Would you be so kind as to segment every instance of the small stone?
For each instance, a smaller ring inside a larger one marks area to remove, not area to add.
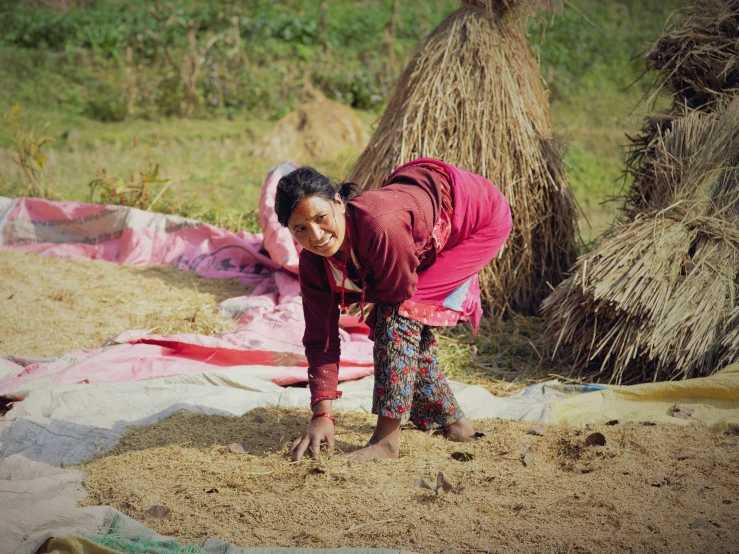
[[[160,505],[154,505],[144,512],[143,517],[148,518],[165,519],[170,517],[171,511],[168,507]]]
[[[611,426],[620,425],[625,423],[625,421],[623,420],[617,419],[619,420],[611,420],[607,422],[606,421],[606,425]]]
[[[228,446],[228,450],[233,453],[241,453],[252,454],[246,443],[242,442],[234,442]]]
[[[723,500],[722,502],[724,505],[728,505],[732,504],[732,501],[728,499]]]
[[[676,403],[671,409],[671,415],[676,418],[683,419],[688,419],[692,417],[694,410],[686,408],[679,406],[679,403]]]
[[[698,518],[691,523],[690,526],[691,529],[696,529],[704,527],[708,524],[708,521],[702,518]]]
[[[454,489],[454,485],[446,474],[440,471],[439,471],[437,475],[437,482],[436,493],[438,497],[449,492]]]
[[[546,430],[543,426],[539,425],[532,428],[527,431],[526,434],[536,436],[543,436],[546,434]]]
[[[691,458],[691,455],[686,453],[677,453],[675,456],[676,459],[680,461],[687,460]]]
[[[606,437],[601,433],[597,432],[589,435],[585,440],[585,444],[591,446],[604,446],[606,443]]]
[[[532,445],[524,445],[525,450],[521,457],[522,464],[527,467],[532,463],[535,457],[535,449]]]

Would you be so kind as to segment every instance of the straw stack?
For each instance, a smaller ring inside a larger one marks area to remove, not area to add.
[[[662,37],[652,46],[645,56],[647,70],[651,70],[654,78],[650,101],[659,93],[668,90],[673,94],[673,103],[666,113],[648,118],[639,134],[633,138],[627,164],[627,172],[634,178],[627,193],[623,212],[628,219],[632,219],[641,212],[655,206],[663,206],[663,191],[656,190],[651,168],[651,159],[663,135],[670,130],[672,123],[693,109],[710,113],[721,100],[739,94],[739,0],[698,0],[690,10],[676,13]]]
[[[579,259],[570,277],[558,287],[544,303],[544,311],[558,339],[558,348],[566,344],[577,368],[597,359],[606,379],[616,383],[707,375],[729,363],[739,360],[739,344],[736,276],[739,270],[739,99],[731,104],[709,115],[695,111],[683,119],[677,120],[655,151],[655,178],[663,191],[672,190],[664,199],[668,206],[642,213],[631,222],[617,228],[598,248]]]
[[[425,40],[400,77],[395,91],[373,137],[347,178],[366,188],[378,188],[396,166],[415,158],[432,157],[485,176],[500,188],[511,204],[514,223],[512,233],[500,255],[480,275],[484,301],[490,314],[497,318],[509,310],[526,314],[535,313],[552,285],[559,283],[576,258],[576,204],[564,172],[562,155],[558,150],[550,119],[548,100],[537,65],[530,53],[524,31],[526,17],[544,3],[531,1],[463,0],[461,8],[449,16]]]
[[[673,24],[646,55],[648,68],[660,71],[655,87],[672,89],[674,103],[666,113],[648,118],[639,136],[634,138],[626,166],[634,181],[626,196],[624,223],[611,232],[595,250],[581,257],[568,277],[542,305],[560,355],[572,362],[581,374],[597,371],[603,379],[616,383],[692,377],[709,374],[739,359],[739,314],[736,279],[739,267],[739,101],[737,97],[739,38],[739,1],[702,0]]]

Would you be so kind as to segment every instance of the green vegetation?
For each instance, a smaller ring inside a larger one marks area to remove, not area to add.
[[[249,156],[249,147],[298,104],[306,82],[323,91],[328,97],[351,106],[368,126],[380,115],[398,75],[418,41],[459,5],[458,0],[324,0],[212,0],[207,3],[190,0],[161,1],[67,0],[65,12],[44,5],[63,4],[52,0],[0,0],[0,113],[9,114],[16,103],[22,105],[12,124],[0,130],[0,196],[34,195],[89,201],[92,182],[96,200],[128,202],[137,199],[141,207],[191,216],[234,229],[258,230],[255,213],[260,187],[269,166],[281,160],[262,160]],[[636,133],[647,106],[637,107],[647,85],[640,53],[658,36],[670,13],[686,0],[577,0],[556,15],[543,15],[531,22],[529,35],[551,93],[553,124],[565,142],[569,178],[583,211],[583,237],[588,242],[609,226],[616,211],[615,203],[603,203],[621,192],[625,133]],[[466,334],[447,336],[447,353],[466,352],[471,356],[448,356],[464,365],[455,370],[462,375],[481,370],[486,376],[521,368],[522,360],[535,364],[541,354],[532,333],[519,333],[517,322],[514,330],[502,329],[497,339],[472,339]],[[325,173],[344,176],[360,152],[349,152],[336,159],[307,160]],[[19,139],[39,147],[33,171],[41,191],[17,162]],[[491,363],[491,352],[509,352],[503,343],[519,336],[509,355]],[[46,124],[55,142],[40,144],[39,132]]]

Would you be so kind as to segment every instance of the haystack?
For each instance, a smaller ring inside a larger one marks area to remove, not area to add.
[[[739,98],[730,102],[717,103],[712,113],[694,111],[674,121],[652,150],[651,171],[655,190],[661,191],[661,199],[632,221],[619,227],[595,250],[579,259],[573,273],[542,305],[558,341],[558,347],[567,346],[575,364],[585,366],[596,359],[600,364],[599,371],[612,383],[704,376],[739,359],[739,309],[737,279],[739,271]]]
[[[348,149],[361,150],[367,144],[369,137],[364,125],[348,106],[320,97],[303,104],[277,122],[276,126],[259,142],[252,152],[255,156],[278,163],[287,160],[304,163],[314,159],[329,159],[340,155]]]
[[[531,55],[524,31],[526,19],[542,2],[490,0],[462,0],[462,7],[445,19],[425,40],[400,77],[395,91],[373,137],[347,178],[366,188],[379,187],[395,167],[414,158],[433,157],[485,176],[501,189],[511,204],[514,223],[512,233],[501,253],[480,275],[486,308],[495,318],[508,310],[526,314],[535,313],[551,285],[559,283],[576,258],[576,204],[566,177],[550,119],[548,99],[537,64]]]
[[[621,225],[615,228],[594,251],[580,258],[572,273],[543,304],[543,311],[561,358],[568,358],[583,373],[597,372],[613,383],[690,377],[710,374],[739,357],[739,315],[736,294],[739,183],[737,179],[739,112],[737,96],[739,80],[739,0],[698,0],[691,9],[677,13],[663,35],[646,54],[647,69],[655,72],[653,95],[664,89],[672,93],[673,102],[665,113],[648,117],[639,135],[632,139],[626,170],[633,180],[626,194]]]
[[[663,135],[669,131],[673,122],[692,110],[711,112],[722,99],[739,95],[739,0],[699,0],[688,10],[676,12],[662,36],[645,54],[646,68],[654,78],[650,99],[665,90],[672,94],[672,106],[664,113],[648,118],[639,134],[632,138],[630,151],[627,161],[627,172],[633,179],[626,194],[623,212],[627,220],[631,220],[643,211],[663,206],[664,192],[656,189],[651,163]]]
[[[646,54],[647,69],[658,71],[657,88],[668,87],[674,94],[676,103],[693,109],[710,110],[726,95],[735,96],[739,90],[739,0],[697,0],[692,8],[683,13],[678,12],[663,35]]]

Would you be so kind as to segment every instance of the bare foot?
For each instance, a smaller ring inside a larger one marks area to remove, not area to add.
[[[449,440],[456,442],[468,442],[473,441],[475,432],[474,429],[470,423],[466,418],[462,418],[462,419],[444,428],[443,435]]]
[[[398,450],[398,443],[401,420],[380,416],[373,434],[366,446],[348,455],[347,458],[354,461],[362,461],[372,459],[394,459],[399,457]]]
[[[397,442],[383,440],[373,444],[371,443],[360,449],[346,456],[348,460],[357,461],[363,461],[371,459],[397,459],[399,456]]]

